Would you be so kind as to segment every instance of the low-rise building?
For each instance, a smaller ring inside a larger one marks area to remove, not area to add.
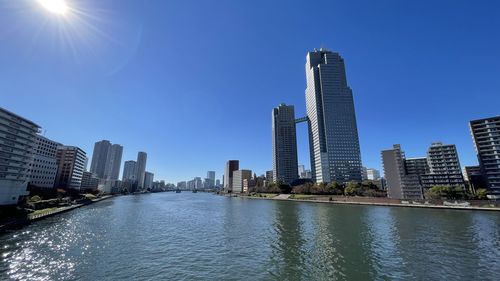
[[[99,179],[97,175],[91,172],[88,172],[84,171],[82,176],[81,191],[90,192],[97,190],[99,185],[100,180]]]
[[[244,192],[243,189],[243,182],[246,178],[246,180],[250,180],[252,177],[252,171],[250,170],[237,170],[233,172],[232,194],[233,193],[240,193]]]

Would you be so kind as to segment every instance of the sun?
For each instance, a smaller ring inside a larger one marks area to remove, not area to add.
[[[63,15],[68,11],[68,5],[67,5],[65,0],[38,0],[39,3],[46,9],[54,14]]]

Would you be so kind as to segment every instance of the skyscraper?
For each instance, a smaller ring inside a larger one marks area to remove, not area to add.
[[[339,54],[323,49],[307,53],[305,68],[307,84],[305,93],[307,114],[309,127],[310,150],[313,179],[318,182],[336,182],[361,181],[361,160],[360,149],[355,111],[352,91],[347,83],[344,61]]]
[[[111,143],[107,140],[103,140],[95,143],[92,158],[90,169],[90,172],[95,174],[98,178],[105,179],[106,163],[108,158],[108,154],[111,147]]]
[[[297,142],[296,137],[296,133],[294,107],[290,105],[280,104],[279,106],[273,109],[272,116],[272,133],[273,155],[273,180],[276,182],[280,181],[286,183],[291,183],[298,178]]]
[[[233,182],[233,172],[239,169],[239,160],[228,160],[226,164],[224,176],[224,187],[225,191],[229,193],[232,192]]]
[[[120,171],[122,156],[123,152],[123,148],[121,145],[117,144],[113,144],[110,148],[106,162],[105,177],[105,179],[118,180]]]
[[[208,171],[207,174],[207,180],[208,186],[206,187],[211,188],[215,187],[215,171]]]
[[[470,121],[470,127],[479,163],[483,177],[486,182],[488,189],[488,196],[491,198],[500,198],[500,116]]]
[[[122,181],[135,181],[137,178],[137,165],[136,167],[137,162],[132,160],[128,160],[130,161],[125,161],[123,174],[122,179]]]
[[[112,144],[107,140],[103,140],[95,143],[94,148],[90,170],[90,172],[96,174],[98,178],[102,179],[106,179],[117,180],[119,176],[123,151],[123,146],[116,144]]]
[[[143,152],[138,152],[137,163],[137,174],[136,179],[137,177],[138,186],[137,184],[138,189],[143,189],[144,187],[145,176],[147,157],[147,153]]]

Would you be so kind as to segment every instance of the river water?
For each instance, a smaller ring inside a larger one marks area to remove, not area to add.
[[[34,223],[26,227],[0,236],[0,280],[500,280],[500,213],[490,212],[340,205],[231,198],[202,193],[185,193],[164,193],[117,197]]]

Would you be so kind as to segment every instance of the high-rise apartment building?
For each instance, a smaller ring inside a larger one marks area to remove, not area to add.
[[[405,164],[406,174],[411,175],[416,175],[420,176],[424,174],[428,174],[430,170],[428,165],[427,158],[425,157],[414,157],[412,158],[405,158]]]
[[[154,175],[153,173],[149,172],[146,171],[145,173],[144,184],[144,188],[147,189],[151,189],[153,187]]]
[[[232,192],[233,188],[233,172],[239,169],[239,160],[228,160],[226,164],[224,176],[224,190],[229,193]]]
[[[387,182],[387,194],[389,198],[406,199],[419,199],[423,198],[422,188],[420,184],[419,176],[416,174],[408,174],[405,165],[405,155],[400,146],[401,145],[395,144],[392,149],[382,151],[382,156],[385,178]]]
[[[424,188],[429,188],[440,185],[449,186],[457,186],[463,188],[465,187],[465,183],[463,177],[455,144],[447,145],[440,142],[434,142],[429,148],[427,154],[427,164],[429,168],[429,173],[421,175],[421,183]]]
[[[137,186],[139,190],[144,188],[145,173],[146,169],[147,155],[145,152],[138,152],[137,163],[137,177],[136,175],[137,181]]]
[[[216,183],[215,182],[215,175],[216,175],[215,171],[208,171],[207,174],[207,188],[211,188],[215,187]]]
[[[123,152],[123,146],[122,146],[118,144],[113,144],[110,149],[107,160],[105,172],[105,179],[116,180],[118,180],[120,172],[122,156]]]
[[[485,181],[487,185],[489,197],[492,198],[500,198],[500,116],[470,121],[470,127],[480,167]]]
[[[461,168],[456,147],[454,144],[446,145],[440,142],[434,142],[429,148],[427,154],[427,160],[430,171],[430,173],[435,174],[461,174]]]
[[[296,132],[294,108],[292,105],[281,104],[272,110],[272,134],[273,156],[273,180],[276,182],[280,181],[286,183],[291,183],[298,178],[298,164],[297,147]]]
[[[250,181],[252,178],[252,171],[250,170],[237,170],[233,172],[233,176],[232,193],[242,193],[243,191],[244,184],[244,180]]]
[[[122,179],[122,181],[136,181],[137,177],[137,162],[133,160],[128,160],[130,161],[125,161],[123,174]]]
[[[36,140],[40,127],[33,122],[17,115],[0,107],[0,205],[12,205],[17,204],[20,197],[27,194],[27,187],[30,176],[30,166],[33,162],[33,158],[36,147]]]
[[[71,189],[80,190],[83,176],[86,154],[83,150],[77,147],[71,146],[59,146],[57,152],[56,156],[58,165],[58,170],[56,178],[55,188]]]
[[[92,158],[90,169],[90,172],[94,174],[99,178],[104,179],[105,177],[106,166],[111,145],[110,141],[106,140],[105,140],[100,141],[95,143]]]
[[[56,154],[57,156],[57,149],[61,144],[40,135],[37,135],[36,144],[36,148],[34,152],[34,158],[33,163],[30,164],[30,185],[40,188],[53,188],[55,183],[56,176],[58,168]]]
[[[321,49],[317,51],[307,53],[305,68],[307,84],[306,92],[306,105],[309,129],[311,164],[313,179],[317,182],[331,182],[336,181],[340,182],[361,181],[361,157],[354,103],[352,91],[347,83],[344,60],[338,53]]]
[[[90,172],[96,174],[99,178],[103,179],[112,180],[117,180],[119,176],[123,151],[123,146],[116,144],[112,144],[107,140],[103,140],[95,143],[94,148],[90,170]]]

